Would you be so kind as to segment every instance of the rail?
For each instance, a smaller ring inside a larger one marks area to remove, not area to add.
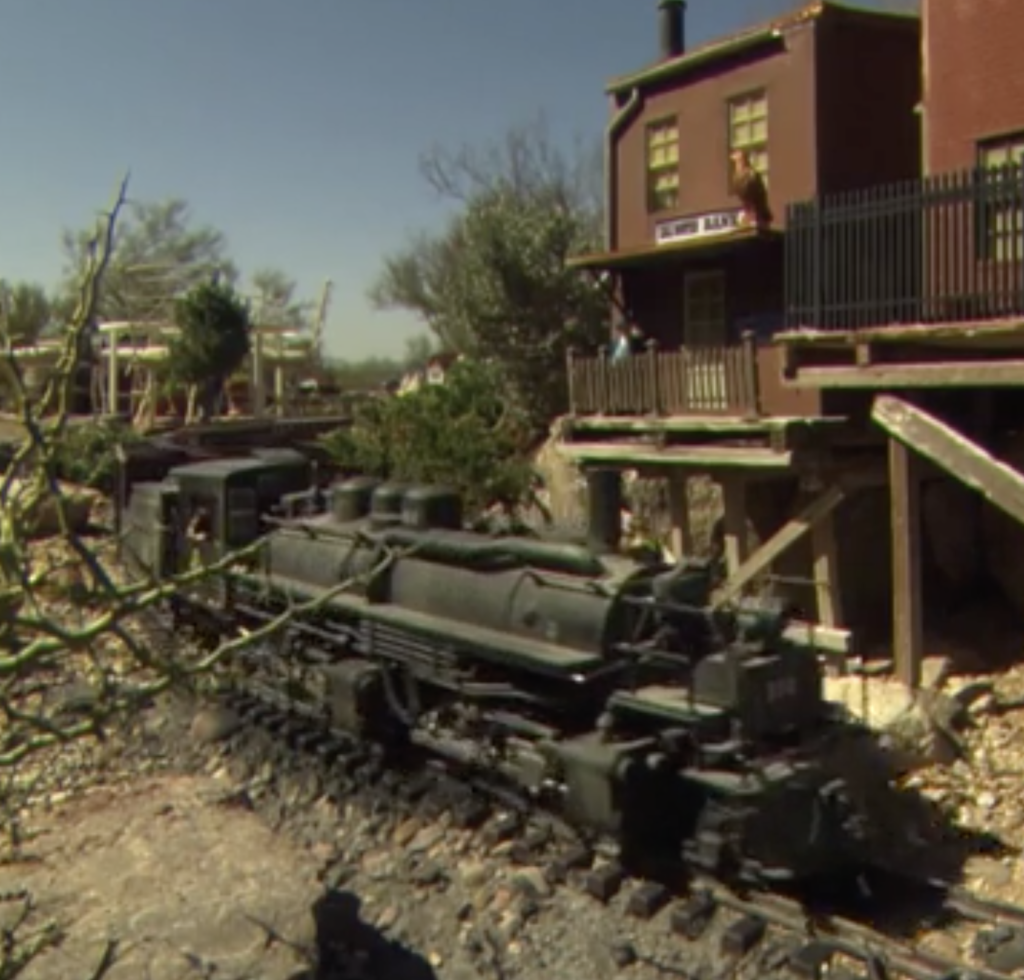
[[[1010,166],[949,173],[822,197],[790,205],[787,211],[785,304],[787,329],[803,328],[849,330],[871,326],[954,323],[1024,315],[1024,166]]]
[[[581,356],[573,350],[569,352],[567,365],[571,411],[575,415],[711,415],[755,417],[761,414],[756,341],[753,334],[744,334],[742,343],[724,347],[688,347],[673,351],[660,351],[652,341],[644,352],[613,363],[605,350],[594,356]]]

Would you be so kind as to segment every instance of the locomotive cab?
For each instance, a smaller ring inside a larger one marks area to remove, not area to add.
[[[288,455],[259,458],[225,459],[196,463],[176,468],[169,474],[179,488],[179,506],[176,533],[177,542],[176,553],[180,556],[179,571],[198,563],[209,564],[256,541],[265,530],[262,517],[285,496],[308,490],[311,478],[311,465],[305,457]]]

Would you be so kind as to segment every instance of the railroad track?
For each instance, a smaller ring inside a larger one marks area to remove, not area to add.
[[[978,931],[1001,926],[1024,931],[1024,907],[988,900],[958,885],[875,869],[866,872],[860,912],[846,908],[858,903],[773,892],[739,892],[717,881],[673,873],[638,876],[621,864],[614,844],[592,840],[547,813],[534,811],[527,801],[451,771],[414,748],[395,758],[386,758],[382,748],[358,742],[347,733],[329,728],[317,708],[291,700],[274,687],[257,681],[223,690],[218,699],[237,713],[244,725],[233,741],[236,751],[258,730],[270,738],[278,751],[281,767],[313,765],[322,780],[328,797],[338,804],[363,801],[435,819],[446,817],[456,826],[479,833],[488,848],[504,840],[513,841],[507,859],[514,864],[541,866],[553,886],[573,887],[605,905],[617,896],[624,899],[625,914],[644,921],[660,915],[684,944],[717,944],[716,955],[728,975],[774,976],[806,980],[846,975],[874,980],[903,977],[913,980],[1006,980],[1011,974],[951,958],[884,931],[887,910],[905,912],[907,903],[921,908],[931,920],[940,915]],[[164,650],[178,646],[181,640],[154,616],[146,624],[154,643]],[[281,677],[290,673],[291,665],[277,664]]]

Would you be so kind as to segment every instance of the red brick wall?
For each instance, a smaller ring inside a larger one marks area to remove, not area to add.
[[[923,0],[926,127],[926,166],[931,173],[970,167],[976,163],[976,141],[1024,130],[1024,0]]]

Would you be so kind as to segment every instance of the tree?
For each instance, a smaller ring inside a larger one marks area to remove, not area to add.
[[[537,480],[526,453],[530,443],[529,422],[505,394],[497,366],[465,360],[452,366],[443,385],[428,385],[401,397],[373,399],[358,407],[351,427],[337,431],[323,440],[328,451],[343,468],[385,479],[446,485],[462,494],[468,518],[480,518],[493,504],[512,514],[532,503]]]
[[[272,326],[301,328],[309,326],[314,304],[309,301],[296,301],[295,296],[297,284],[279,269],[265,268],[257,271],[251,276],[251,289],[253,294],[253,304],[252,315],[256,323],[262,326]]]
[[[176,298],[217,274],[223,282],[234,283],[238,272],[227,256],[227,244],[223,233],[209,226],[193,227],[188,205],[184,200],[172,198],[161,202],[128,202],[103,282],[96,309],[97,318],[103,320],[172,320]],[[64,232],[63,245],[67,257],[65,281],[62,291],[65,307],[72,301],[94,245],[94,233],[89,230]]]
[[[310,603],[293,605],[254,632],[228,634],[215,650],[177,641],[168,650],[153,642],[143,617],[172,596],[241,566],[258,567],[264,538],[219,560],[158,581],[139,579],[125,582],[112,555],[77,533],[72,497],[58,479],[58,467],[74,443],[69,438],[69,404],[82,341],[96,320],[104,276],[113,256],[116,225],[128,191],[126,182],[90,242],[79,291],[64,334],[58,363],[39,398],[30,397],[8,337],[0,335],[0,357],[14,384],[16,407],[25,434],[0,478],[0,814],[0,825],[14,847],[18,845],[24,794],[30,783],[23,767],[40,754],[53,769],[53,757],[80,740],[98,738],[173,686],[195,693],[230,676],[221,669],[240,648],[262,642],[287,625],[294,616],[315,612],[324,602],[355,585],[349,580]],[[0,979],[21,976],[32,960],[63,939],[62,929],[34,908],[31,895],[7,887],[0,896]],[[200,314],[219,315],[237,339],[245,309],[226,285],[206,283],[178,305],[184,324],[203,322]],[[88,974],[96,980],[108,974],[117,957],[117,944],[112,942]],[[57,533],[41,544],[33,539],[49,513]],[[369,573],[376,574],[395,556],[389,555]]]
[[[541,433],[567,406],[566,352],[570,346],[593,347],[607,336],[609,298],[582,274],[566,267],[572,254],[599,248],[601,232],[599,157],[583,147],[568,155],[553,143],[542,120],[510,131],[503,143],[478,150],[465,148],[451,155],[435,149],[421,159],[422,173],[439,194],[458,202],[459,209],[439,234],[417,236],[409,246],[388,257],[369,295],[378,308],[399,307],[415,311],[446,348],[494,362],[525,407],[534,430]]]
[[[54,314],[53,305],[45,289],[36,283],[24,282],[10,283],[0,279],[0,295],[5,333],[10,342],[16,345],[28,345],[36,342],[47,332],[52,323]]]
[[[190,396],[190,406],[197,398],[200,416],[205,419],[213,415],[225,383],[232,373],[239,368],[250,350],[250,322],[248,308],[230,285],[213,281],[200,284],[176,301],[174,317],[181,333],[170,345],[168,362],[170,379],[189,385],[196,396]],[[190,407],[189,418],[194,413]]]
[[[434,337],[428,334],[417,334],[407,339],[405,345],[404,366],[411,369],[421,367],[433,357],[438,351],[438,346]]]

